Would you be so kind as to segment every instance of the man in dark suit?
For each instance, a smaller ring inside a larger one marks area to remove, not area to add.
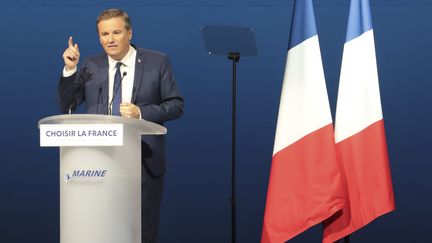
[[[78,45],[73,43],[72,37],[69,38],[68,47],[63,54],[65,66],[58,88],[58,96],[61,111],[65,113],[73,109],[85,101],[87,113],[96,114],[108,114],[112,109],[112,114],[139,119],[143,119],[163,125],[165,121],[175,119],[181,116],[183,112],[183,99],[178,90],[167,56],[161,53],[136,47],[130,44],[132,36],[132,29],[129,16],[124,11],[117,9],[110,9],[103,11],[98,17],[96,23],[100,41],[105,53],[98,56],[87,58],[81,68],[77,69],[80,56]],[[164,143],[164,136],[142,136],[142,240],[147,243],[156,242],[157,229],[159,218],[159,209],[161,200],[163,184],[163,176],[165,172]],[[121,96],[121,103],[115,101]]]

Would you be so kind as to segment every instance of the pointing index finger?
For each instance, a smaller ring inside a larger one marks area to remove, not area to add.
[[[72,36],[70,36],[68,41],[68,45],[69,47],[73,47],[73,40]]]

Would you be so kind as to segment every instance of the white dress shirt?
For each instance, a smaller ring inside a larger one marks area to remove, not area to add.
[[[134,78],[135,65],[136,55],[136,51],[131,45],[128,52],[121,61],[124,64],[120,68],[122,78],[125,72],[128,74],[124,77],[122,81],[122,102],[126,102],[130,103],[132,95]],[[116,69],[116,65],[117,61],[108,56],[109,70],[109,101],[113,100],[112,99],[113,93],[114,80]]]

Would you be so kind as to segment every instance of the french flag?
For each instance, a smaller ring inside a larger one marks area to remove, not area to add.
[[[333,242],[359,229],[378,217],[395,209],[392,185],[381,104],[372,24],[369,4],[369,0],[351,0],[346,40],[344,47],[339,86],[336,113],[335,137],[338,160],[342,163],[343,168],[344,188],[346,203],[341,213],[325,221],[323,243]]]
[[[294,6],[289,45],[281,95],[269,183],[268,188],[261,243],[279,243],[284,242],[328,218],[341,209],[344,203],[340,169],[336,157],[333,126],[323,69],[312,0],[299,0],[294,2]]]

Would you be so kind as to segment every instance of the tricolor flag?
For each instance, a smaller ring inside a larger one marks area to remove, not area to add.
[[[340,169],[337,163],[336,156],[332,120],[327,93],[315,20],[312,0],[294,1],[293,17],[279,110],[268,190],[261,242],[266,243],[282,243],[290,239],[314,225],[318,224],[332,215],[343,207],[343,198]]]
[[[369,2],[368,0],[352,0],[349,16],[346,41],[344,48],[338,93],[335,130],[336,147],[338,155],[338,160],[342,163],[345,183],[346,202],[342,214],[333,217],[325,222],[323,242],[328,243],[333,242],[361,228],[379,216],[394,210],[394,199],[388,158],[380,97],[375,51],[373,30],[372,26]]]

